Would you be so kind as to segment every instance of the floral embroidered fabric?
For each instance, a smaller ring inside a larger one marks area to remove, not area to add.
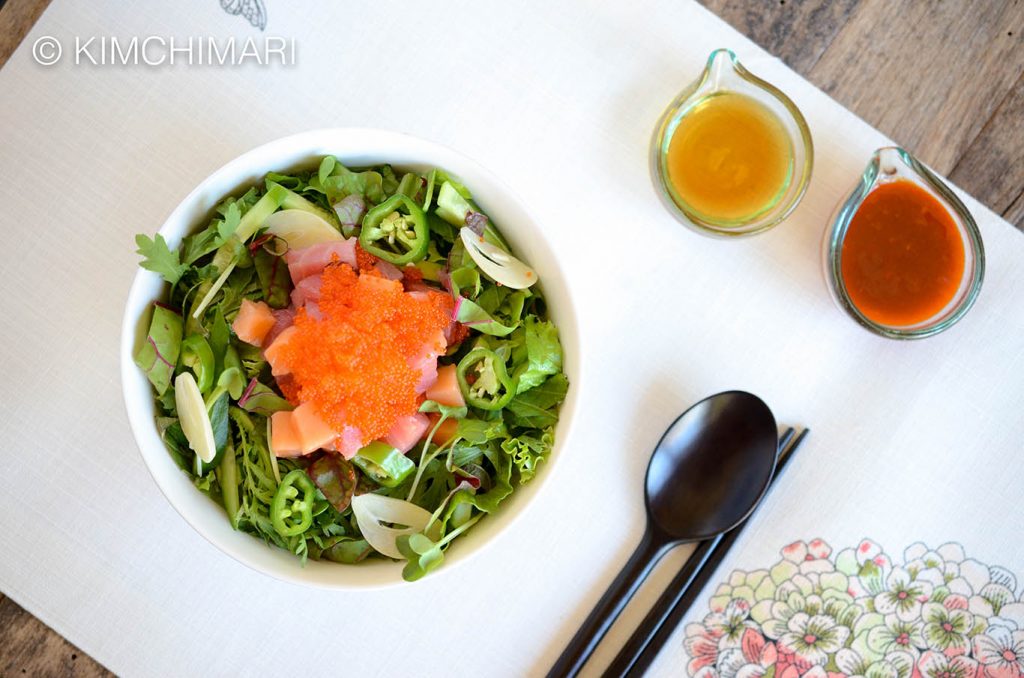
[[[820,538],[808,542],[794,542],[781,550],[782,559],[768,569],[733,572],[728,581],[719,586],[710,601],[711,612],[700,622],[686,626],[684,646],[690,659],[686,671],[695,678],[835,678],[841,676],[872,678],[1021,678],[1024,674],[1024,591],[1018,591],[1016,577],[1008,570],[967,558],[960,544],[949,543],[933,550],[918,542],[905,550],[902,563],[897,564],[870,539],[836,553]]]

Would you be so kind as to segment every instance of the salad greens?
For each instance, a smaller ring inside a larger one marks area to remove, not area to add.
[[[165,300],[153,303],[146,336],[134,358],[153,386],[158,412],[156,426],[172,459],[202,492],[223,507],[232,526],[300,557],[351,564],[369,558],[404,558],[403,576],[411,582],[439,566],[451,542],[501,505],[519,485],[532,479],[552,448],[560,406],[569,389],[559,337],[531,270],[512,256],[498,229],[474,202],[470,191],[446,171],[400,172],[387,165],[353,170],[327,155],[315,170],[267,175],[263,184],[222,202],[209,223],[172,250],[161,235],[136,237],[142,267],[161,275],[169,286]],[[335,242],[358,239],[362,252],[404,272],[404,282],[453,296],[453,337],[437,365],[454,369],[464,405],[450,406],[425,398],[418,410],[432,419],[423,439],[405,453],[380,440],[365,446],[350,460],[328,449],[297,457],[280,458],[273,454],[270,417],[295,408],[295,396],[275,378],[261,348],[239,339],[232,327],[244,302],[263,302],[276,313],[291,312],[293,285],[286,256],[290,241],[281,233],[294,233],[311,220]],[[200,393],[187,409],[206,414],[216,453],[203,462],[186,432],[196,427],[176,401],[175,380],[185,373]]]

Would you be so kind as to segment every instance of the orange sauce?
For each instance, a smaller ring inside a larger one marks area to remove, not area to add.
[[[668,178],[678,195],[690,209],[709,221],[738,222],[752,219],[774,206],[783,195],[792,177],[793,153],[791,142],[780,119],[764,105],[749,96],[732,92],[721,92],[703,99],[681,118],[671,137],[666,159]]]
[[[954,298],[960,285],[965,265],[965,251],[958,227],[947,209],[927,191],[911,181],[898,180],[880,185],[869,193],[851,220],[841,249],[841,273],[850,300],[869,319],[882,325],[905,326],[923,322],[939,312]]]

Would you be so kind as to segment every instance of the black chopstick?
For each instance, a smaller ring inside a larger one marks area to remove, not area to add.
[[[699,542],[696,549],[657,601],[603,674],[603,678],[641,675],[645,672],[694,602],[751,518],[749,518],[730,532],[713,539]],[[780,440],[780,451],[775,471],[769,487],[773,487],[786,465],[809,431],[806,427],[793,441],[793,430],[789,429]]]

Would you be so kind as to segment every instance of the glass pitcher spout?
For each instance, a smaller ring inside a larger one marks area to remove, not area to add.
[[[732,79],[738,77],[737,71],[743,68],[732,50],[721,48],[711,53],[705,67],[704,76],[713,90],[721,89]]]

